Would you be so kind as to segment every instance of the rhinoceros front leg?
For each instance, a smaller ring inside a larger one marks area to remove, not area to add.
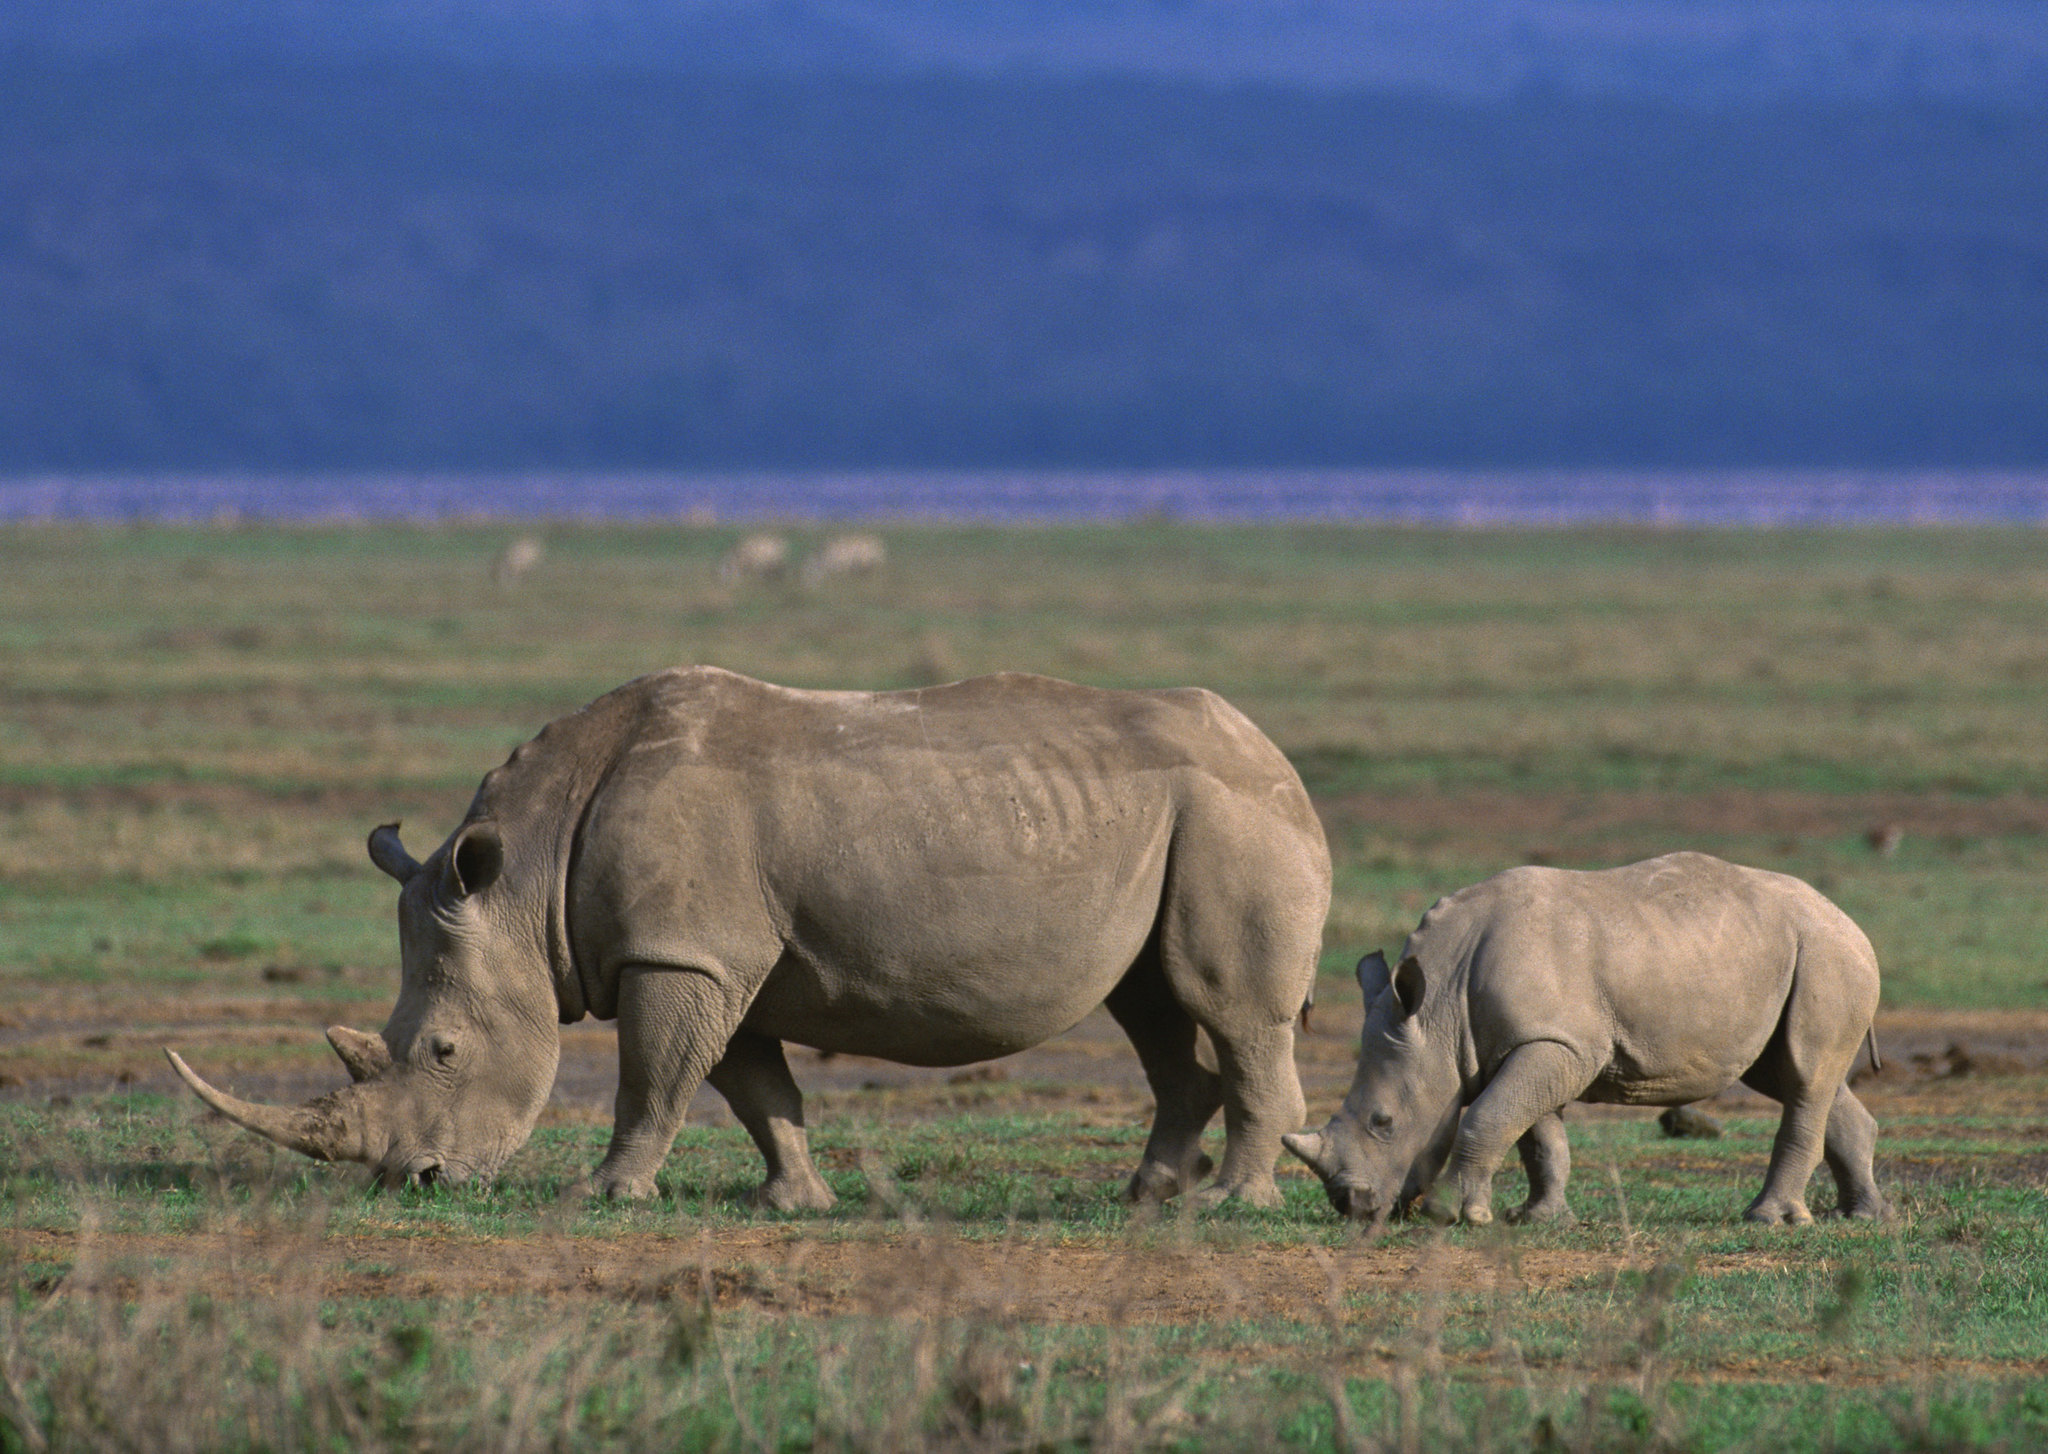
[[[722,980],[707,973],[633,964],[622,971],[617,1005],[620,1070],[613,1136],[605,1157],[591,1178],[591,1191],[612,1198],[647,1198],[656,1194],[656,1175],[684,1121],[689,1103],[734,1036],[745,1009]]]
[[[743,1028],[735,1033],[722,1059],[707,1073],[710,1084],[722,1094],[761,1152],[767,1168],[767,1180],[750,1198],[758,1205],[786,1211],[802,1209],[824,1210],[834,1205],[834,1195],[815,1168],[808,1149],[801,1095],[789,1070],[781,1041]]]
[[[1563,1127],[1558,1112],[1591,1084],[1593,1074],[1578,1054],[1559,1042],[1537,1041],[1520,1046],[1504,1060],[1488,1084],[1463,1115],[1448,1171],[1456,1188],[1457,1204],[1452,1206],[1439,1192],[1432,1192],[1425,1203],[1424,1214],[1441,1221],[1461,1220],[1478,1226],[1492,1222],[1492,1178],[1507,1149],[1547,1120],[1554,1121],[1561,1140]]]
[[[1528,1197],[1522,1206],[1509,1212],[1506,1218],[1513,1223],[1529,1223],[1571,1219],[1572,1215],[1564,1194],[1570,1171],[1570,1149],[1564,1122],[1559,1112],[1553,1112],[1540,1118],[1515,1144],[1529,1183]]]

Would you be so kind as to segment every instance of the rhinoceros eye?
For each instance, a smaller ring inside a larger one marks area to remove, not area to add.
[[[1382,1111],[1375,1111],[1368,1117],[1368,1124],[1375,1130],[1386,1130],[1392,1127],[1393,1119],[1390,1114]]]
[[[434,1035],[430,1041],[430,1049],[436,1061],[442,1064],[448,1064],[455,1056],[457,1047],[453,1039],[445,1035]]]

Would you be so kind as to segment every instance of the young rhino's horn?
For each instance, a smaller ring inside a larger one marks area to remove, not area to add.
[[[1322,1132],[1286,1133],[1280,1138],[1286,1150],[1298,1157],[1320,1176],[1328,1177],[1329,1173],[1326,1165],[1327,1139]]]
[[[327,1027],[326,1038],[347,1069],[353,1081],[357,1083],[382,1077],[391,1070],[392,1062],[389,1050],[381,1036],[363,1033],[343,1025]]]

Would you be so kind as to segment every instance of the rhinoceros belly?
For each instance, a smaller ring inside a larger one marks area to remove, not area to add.
[[[1679,960],[1676,974],[1670,961],[1610,975],[1604,989],[1616,1031],[1607,1068],[1581,1099],[1622,1104],[1677,1105],[1712,1096],[1735,1082],[1763,1053],[1782,1016],[1789,980],[1789,958],[1762,942],[1738,957],[1703,956],[1693,965]]]
[[[788,950],[759,990],[747,1019],[750,1029],[821,1049],[878,1056],[920,1066],[960,1064],[1016,1052],[1068,1030],[1099,1004],[1144,950],[1157,916],[1162,871],[1138,856],[1143,873],[1118,875],[1110,863],[1091,873],[931,876],[876,890],[873,897],[832,895],[795,916]]]

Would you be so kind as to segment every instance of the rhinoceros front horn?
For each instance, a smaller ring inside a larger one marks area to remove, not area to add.
[[[1327,1150],[1326,1136],[1319,1132],[1306,1133],[1286,1133],[1280,1138],[1285,1149],[1303,1161],[1320,1176],[1327,1177],[1329,1173],[1324,1160]]]
[[[209,1106],[234,1122],[282,1146],[322,1161],[366,1161],[373,1158],[368,1143],[368,1118],[359,1093],[352,1087],[319,1098],[302,1107],[291,1110],[255,1104],[220,1092],[196,1075],[174,1051],[165,1052],[180,1078]]]

